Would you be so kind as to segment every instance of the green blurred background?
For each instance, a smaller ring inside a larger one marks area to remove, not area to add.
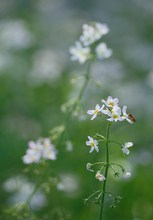
[[[82,24],[94,21],[108,24],[111,32],[103,39],[113,51],[113,56],[108,60],[101,62],[95,62],[92,73],[93,78],[99,81],[101,86],[97,86],[94,82],[90,83],[83,97],[82,106],[84,111],[91,109],[102,99],[109,95],[119,98],[122,106],[127,104],[129,111],[136,116],[136,123],[132,126],[127,123],[120,125],[115,125],[112,129],[112,137],[122,142],[133,141],[134,146],[129,157],[123,157],[120,150],[112,148],[112,155],[113,160],[119,161],[127,167],[132,172],[132,176],[129,180],[111,178],[107,188],[123,198],[116,208],[112,209],[107,205],[105,212],[105,219],[128,220],[153,220],[153,214],[153,149],[153,24],[153,0],[131,0],[127,1],[119,0],[110,0],[106,1],[96,0],[39,0],[35,1],[25,0],[0,0],[0,111],[0,176],[1,184],[0,205],[2,211],[11,204],[24,200],[38,178],[33,176],[31,172],[25,173],[24,171],[27,166],[23,164],[22,157],[26,152],[28,140],[35,140],[40,136],[45,137],[49,135],[49,130],[65,122],[66,115],[61,111],[61,106],[71,98],[76,97],[83,79],[81,77],[86,69],[86,65],[81,66],[76,63],[70,61],[69,49],[79,37]],[[61,177],[63,184],[51,187],[49,194],[40,192],[33,202],[32,209],[37,219],[47,219],[60,220],[64,219],[81,220],[89,220],[98,219],[99,208],[95,206],[84,206],[83,199],[101,187],[99,182],[95,179],[93,174],[86,171],[86,163],[98,160],[100,155],[94,153],[89,155],[85,142],[88,136],[105,130],[105,125],[97,119],[92,122],[88,116],[82,120],[78,118],[73,119],[69,125],[70,134],[67,138],[67,145],[61,143],[58,147],[58,157],[57,161],[50,163],[55,176]],[[8,220],[13,218],[2,216],[2,220]]]

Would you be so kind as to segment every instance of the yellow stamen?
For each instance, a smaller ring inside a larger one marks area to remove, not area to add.
[[[109,102],[109,105],[113,107],[114,105],[114,103],[113,102]]]

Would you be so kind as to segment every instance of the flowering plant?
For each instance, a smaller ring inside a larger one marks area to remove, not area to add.
[[[57,151],[54,146],[51,142],[49,138],[45,138],[43,139],[38,139],[35,143],[34,141],[30,141],[28,145],[29,149],[28,147],[26,154],[23,157],[23,162],[26,164],[36,163],[40,163],[42,159],[43,160],[48,160],[46,159],[52,160],[56,160],[56,157]]]
[[[109,31],[108,25],[99,23],[93,22],[89,25],[85,24],[83,26],[83,32],[81,36],[80,37],[80,41],[77,41],[75,45],[76,46],[71,47],[70,50],[71,55],[71,60],[75,60],[79,62],[81,64],[85,63],[88,60],[92,59],[97,58],[101,60],[105,58],[109,58],[112,54],[112,50],[107,48],[107,47],[106,43],[102,42],[103,43],[99,42],[103,35],[106,35]]]
[[[103,218],[103,211],[105,196],[107,192],[106,191],[106,185],[108,178],[109,169],[111,169],[114,173],[115,177],[117,177],[121,174],[115,169],[116,166],[120,168],[125,177],[126,178],[130,177],[131,173],[124,168],[123,167],[123,166],[117,163],[111,162],[110,161],[109,150],[110,152],[109,146],[110,142],[111,142],[120,146],[123,153],[127,155],[130,153],[129,148],[133,146],[133,142],[127,142],[123,144],[119,143],[120,142],[112,141],[110,138],[110,127],[115,123],[119,121],[120,122],[126,120],[131,124],[135,123],[131,119],[126,112],[127,107],[125,105],[122,110],[119,106],[118,107],[119,102],[118,98],[112,98],[110,95],[106,100],[102,99],[102,104],[101,108],[98,103],[94,110],[88,110],[87,113],[92,116],[91,119],[92,120],[96,118],[98,116],[106,119],[107,123],[106,136],[97,133],[94,137],[98,138],[96,139],[91,138],[93,137],[88,136],[89,141],[86,141],[86,145],[91,147],[90,151],[88,152],[92,153],[95,149],[98,153],[99,151],[100,146],[100,142],[105,143],[106,149],[106,157],[105,161],[96,162],[92,164],[88,162],[86,166],[88,171],[94,172],[95,170],[94,171],[95,166],[100,165],[100,170],[96,171],[95,178],[104,183],[103,184],[102,190],[100,190],[93,194],[88,198],[84,201],[87,203],[96,195],[96,201],[100,206],[100,216],[99,220]],[[119,202],[119,200],[121,197],[117,197]],[[113,195],[110,192],[109,195]],[[111,205],[114,206],[115,204]],[[98,193],[98,198],[97,196]]]
[[[99,220],[103,220],[103,212],[106,193],[114,197],[114,201],[112,207],[120,201],[121,197],[117,196],[112,193],[106,191],[107,184],[109,171],[111,169],[114,173],[115,177],[119,177],[120,173],[116,168],[116,167],[120,168],[125,178],[129,178],[132,174],[124,168],[120,164],[110,161],[110,151],[109,147],[110,143],[113,143],[119,145],[124,155],[128,155],[130,152],[129,148],[133,146],[133,142],[127,142],[123,144],[116,141],[110,140],[110,128],[114,123],[126,121],[131,124],[135,123],[135,119],[131,114],[127,113],[127,106],[123,106],[123,109],[119,105],[119,99],[108,96],[108,99],[101,99],[101,105],[97,104],[92,110],[88,110],[87,113],[91,116],[91,120],[93,120],[98,116],[105,120],[107,123],[106,135],[101,134],[97,133],[92,137],[88,135],[88,139],[85,144],[90,147],[89,153],[91,153],[95,150],[97,153],[101,153],[101,143],[105,144],[105,152],[106,154],[105,161],[101,161],[93,163],[87,163],[86,166],[87,170],[91,172],[96,172],[95,177],[98,180],[103,183],[102,189],[97,191],[84,200],[86,204],[93,200],[96,204],[100,205],[100,209]],[[112,50],[107,47],[106,43],[101,42],[102,37],[108,33],[109,29],[107,25],[99,23],[93,22],[92,23],[83,25],[83,32],[79,39],[81,40],[76,42],[76,46],[70,48],[70,52],[72,56],[71,59],[77,61],[82,64],[89,60],[89,67],[86,74],[86,80],[90,80],[90,67],[93,62],[96,58],[102,60],[108,58],[112,55]],[[100,169],[96,169],[97,166],[100,166]]]
[[[82,28],[82,33],[75,45],[70,48],[71,60],[74,61],[78,61],[82,65],[86,62],[88,62],[88,67],[86,72],[84,82],[78,94],[78,97],[70,101],[61,107],[67,114],[65,124],[63,124],[53,128],[50,132],[50,138],[40,138],[36,141],[30,141],[26,153],[22,158],[23,162],[27,165],[33,164],[38,165],[44,165],[43,172],[48,169],[46,161],[55,161],[57,157],[57,151],[55,145],[60,143],[63,141],[66,132],[71,118],[80,106],[81,100],[83,96],[91,78],[91,67],[95,59],[97,59],[101,61],[108,58],[112,55],[112,50],[107,47],[106,43],[102,41],[103,36],[109,33],[109,29],[107,25],[96,22],[92,22],[89,24],[84,24]],[[87,170],[95,174],[95,178],[100,181],[102,185],[101,189],[95,192],[86,199],[85,200],[86,205],[91,201],[93,201],[100,206],[99,220],[102,220],[106,194],[114,198],[113,206],[120,201],[121,197],[115,195],[111,192],[106,191],[110,170],[112,170],[115,177],[119,177],[120,173],[116,167],[120,169],[123,174],[125,178],[129,178],[132,174],[128,171],[121,165],[117,163],[110,160],[110,143],[117,144],[120,148],[124,155],[129,155],[130,149],[134,144],[131,142],[119,143],[118,141],[114,141],[110,139],[110,129],[113,124],[117,122],[121,122],[126,121],[132,125],[135,121],[134,117],[131,114],[127,113],[127,106],[119,107],[119,98],[113,98],[112,96],[108,96],[108,99],[101,99],[101,104],[97,104],[93,109],[87,111],[87,114],[91,116],[92,121],[99,117],[99,118],[104,119],[107,125],[106,134],[102,134],[96,133],[93,137],[89,135],[86,144],[90,148],[88,153],[93,153],[94,151],[99,154],[101,153],[102,149],[101,150],[102,145],[105,145],[105,160],[92,163],[87,163],[86,166]],[[23,211],[26,206],[26,212],[28,213],[29,206],[28,205],[32,199],[32,198],[40,186],[47,184],[42,181],[35,188],[32,193],[24,204],[21,205]],[[69,140],[67,140],[68,148],[70,151],[73,146]],[[61,188],[64,186],[56,183],[58,182],[52,179],[50,180],[54,182],[59,186],[56,188]]]

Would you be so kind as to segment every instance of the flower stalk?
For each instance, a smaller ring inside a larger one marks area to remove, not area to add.
[[[77,96],[76,100],[72,106],[69,110],[67,114],[67,117],[66,117],[64,129],[60,136],[59,141],[58,139],[57,145],[61,145],[60,144],[62,141],[65,135],[65,133],[69,125],[70,121],[72,117],[72,115],[75,111],[79,103],[79,101],[80,103],[82,99],[86,89],[89,83],[90,79],[91,69],[93,62],[93,60],[90,60],[88,64],[88,66],[85,76],[84,74],[85,78],[84,82],[78,94],[78,98]]]
[[[105,200],[106,188],[107,179],[109,166],[109,139],[110,127],[111,123],[109,121],[108,123],[106,133],[106,161],[105,172],[105,176],[106,180],[105,178],[102,189],[101,205],[100,210],[99,220],[102,220],[103,218],[104,201]]]

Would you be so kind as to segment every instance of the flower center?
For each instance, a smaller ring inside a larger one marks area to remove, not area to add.
[[[95,144],[92,140],[91,145],[93,147],[95,147]]]
[[[118,118],[118,115],[114,114],[113,116],[114,118]]]
[[[99,110],[97,108],[94,112],[94,114],[98,114]]]
[[[114,105],[114,103],[113,102],[109,102],[109,105],[113,107]]]

